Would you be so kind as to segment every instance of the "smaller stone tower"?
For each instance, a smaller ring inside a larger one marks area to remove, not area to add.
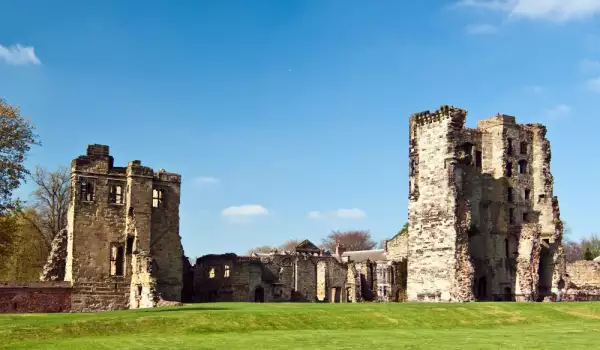
[[[68,216],[68,238],[65,280],[73,282],[73,311],[91,311],[154,306],[160,298],[176,301],[181,300],[182,278],[182,261],[183,251],[179,234],[180,175],[166,172],[162,170],[156,173],[151,168],[141,165],[140,161],[130,161],[127,167],[115,167],[107,145],[89,145],[86,154],[73,160],[71,166],[71,198]]]

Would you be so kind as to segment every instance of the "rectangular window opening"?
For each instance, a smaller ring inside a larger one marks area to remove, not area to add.
[[[512,138],[508,138],[507,141],[507,153],[508,155],[512,155],[513,153],[513,147],[512,140],[513,142]]]
[[[124,247],[121,245],[113,244],[111,248],[111,276],[123,276],[124,272]]]
[[[510,161],[506,163],[505,174],[506,177],[511,177],[512,175],[512,161],[511,163]]]
[[[152,205],[154,208],[158,208],[163,206],[163,190],[159,189],[154,189],[153,192],[153,200]]]
[[[521,220],[525,223],[529,222],[529,216],[527,212],[524,212],[522,215],[522,219],[524,220]]]
[[[530,189],[525,189],[524,192],[524,198],[525,200],[529,200],[530,198],[530,191],[531,193]]]
[[[123,189],[122,185],[111,184],[109,188],[109,203],[114,204],[123,204]]]
[[[80,200],[84,201],[91,202],[94,200],[94,182],[90,180],[86,179],[82,179],[80,182]]]
[[[482,166],[482,152],[480,151],[476,151],[476,166],[477,168],[481,168]]]
[[[513,189],[512,187],[508,187],[507,190],[507,201],[509,202],[513,202]]]
[[[229,265],[225,265],[224,268],[224,277],[226,278],[230,277],[230,267]]]
[[[135,237],[128,237],[127,240],[126,254],[130,255],[131,253],[132,255],[133,251],[134,241]]]
[[[514,208],[509,208],[509,224],[513,225],[515,220],[514,213]]]

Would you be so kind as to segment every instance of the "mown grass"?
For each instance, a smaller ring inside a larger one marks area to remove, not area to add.
[[[600,303],[479,303],[457,304],[391,303],[366,304],[275,304],[220,303],[187,305],[183,307],[120,311],[88,314],[34,314],[0,315],[0,348],[21,349],[43,348],[48,349],[149,349],[215,349],[363,349],[370,346],[385,349],[423,349],[428,348],[461,349],[579,349],[600,348]]]

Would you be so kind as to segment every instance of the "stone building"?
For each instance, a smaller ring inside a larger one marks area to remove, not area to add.
[[[269,253],[256,253],[251,256],[238,256],[234,254],[208,255],[198,258],[194,267],[193,302],[224,302],[229,301],[264,302],[310,301],[319,302],[335,302],[391,301],[402,300],[406,289],[406,258],[395,261],[388,259],[386,250],[358,251],[345,252],[339,244],[335,253],[323,251],[306,239],[297,246],[293,252],[275,250]]]
[[[251,256],[238,256],[234,254],[208,255],[198,258],[194,268],[194,302],[239,301],[254,302],[315,301],[346,302],[343,292],[346,287],[346,265],[339,262],[333,255],[324,252],[307,240],[299,244],[293,252],[281,252],[275,251],[265,254],[255,254]]]
[[[106,145],[89,145],[86,154],[73,160],[71,164],[71,195],[68,213],[68,227],[56,237],[41,279],[45,281],[65,281],[71,283],[70,311],[94,311],[130,308],[153,307],[162,299],[172,301],[181,301],[183,278],[183,251],[179,234],[180,175],[160,170],[155,173],[152,168],[142,165],[140,161],[130,161],[127,167],[116,167]]]
[[[562,226],[557,198],[553,194],[553,178],[550,171],[550,144],[546,137],[546,128],[539,124],[517,124],[513,116],[501,115],[479,121],[474,129],[464,127],[467,111],[443,105],[438,111],[417,113],[411,116],[409,132],[409,176],[407,293],[409,301],[538,300],[550,293],[551,287],[558,285],[564,272],[564,261],[562,253]]]

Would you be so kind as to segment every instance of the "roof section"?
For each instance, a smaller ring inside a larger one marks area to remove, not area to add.
[[[373,261],[378,261],[387,260],[386,255],[384,249],[379,249],[375,250],[351,251],[344,252],[342,255],[342,260],[348,259],[348,262],[364,262],[368,260]]]
[[[299,244],[295,247],[296,252],[320,252],[320,250],[318,247],[308,240],[304,240]]]

